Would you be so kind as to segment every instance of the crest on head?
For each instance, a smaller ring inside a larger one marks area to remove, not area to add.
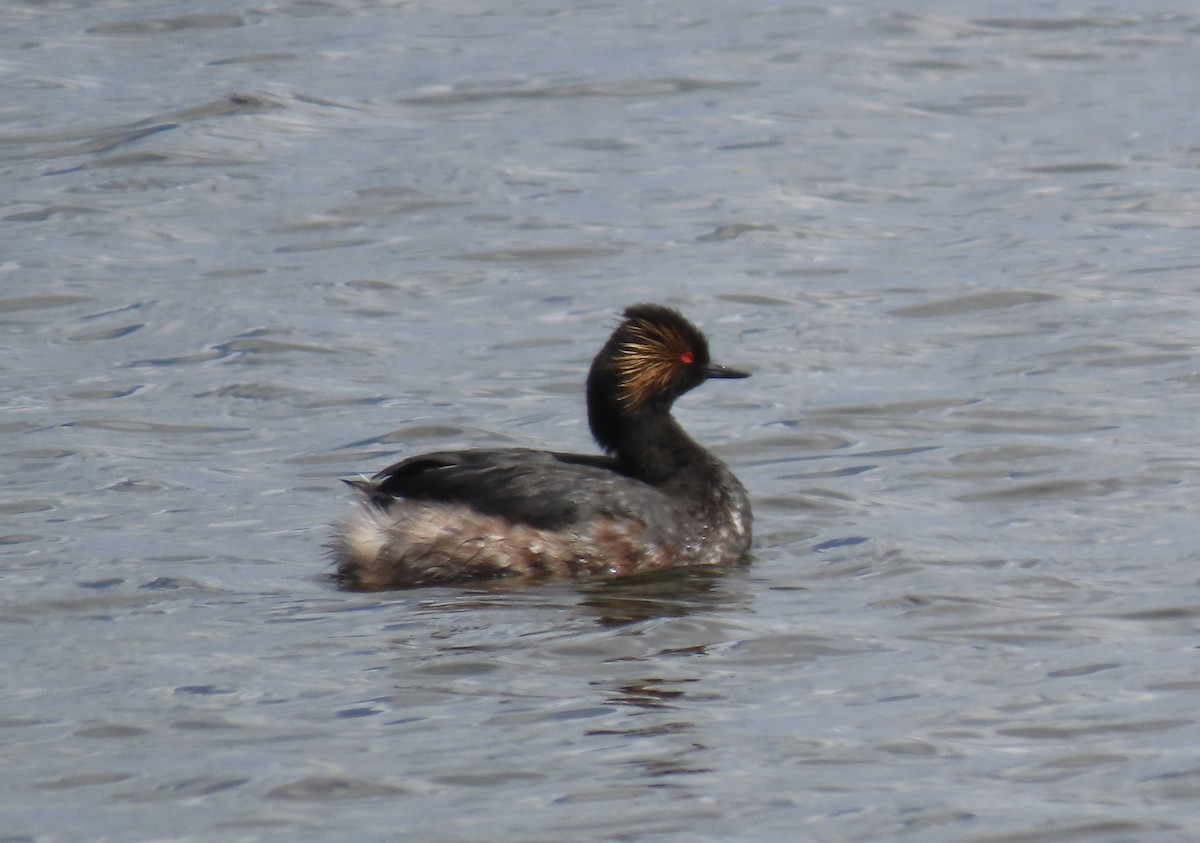
[[[654,399],[672,400],[705,380],[709,359],[707,341],[701,332],[676,311],[660,305],[642,304],[632,306],[625,311],[625,320],[614,334],[612,365],[618,380],[618,399],[624,412],[635,412]]]
[[[671,420],[670,409],[676,399],[710,378],[744,378],[747,373],[710,363],[708,343],[699,330],[675,310],[658,304],[637,304],[626,309],[623,320],[594,359],[587,380],[588,419],[593,437],[609,453],[618,453],[636,446],[644,449],[644,438],[652,429],[665,430],[664,423],[678,436],[683,436]]]

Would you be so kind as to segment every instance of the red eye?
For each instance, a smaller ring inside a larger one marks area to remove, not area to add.
[[[694,363],[694,354],[690,351],[685,351],[681,353],[679,360],[686,365],[690,365]]]

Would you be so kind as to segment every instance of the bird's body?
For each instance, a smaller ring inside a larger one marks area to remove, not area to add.
[[[751,508],[744,488],[724,464],[688,436],[669,413],[673,400],[709,377],[745,377],[742,373],[709,364],[705,337],[675,311],[655,304],[629,307],[625,319],[593,362],[588,381],[588,411],[592,433],[608,455],[569,454],[525,449],[480,449],[423,454],[401,461],[369,479],[350,481],[364,504],[358,516],[338,528],[333,546],[339,579],[352,588],[381,589],[510,576],[549,577],[634,573],[678,566],[724,565],[747,555],[751,536]]]

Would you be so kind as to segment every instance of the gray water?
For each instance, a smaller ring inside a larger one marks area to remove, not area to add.
[[[1200,838],[1200,446],[1200,294],[1200,18],[1189,4],[946,3],[488,2],[12,2],[0,14],[0,392],[0,583],[2,628],[0,841],[378,841],[1193,841]],[[749,381],[711,383],[681,402],[677,416],[736,469],[755,499],[755,561],[719,575],[356,594],[334,587],[321,546],[351,505],[338,480],[424,450],[494,444],[588,450],[581,379],[621,308],[640,299],[676,305],[707,329],[717,359],[755,372]]]

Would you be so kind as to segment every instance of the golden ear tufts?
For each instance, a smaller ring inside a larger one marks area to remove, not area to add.
[[[621,381],[620,400],[625,411],[637,411],[652,395],[665,393],[669,388],[677,372],[684,366],[684,355],[694,356],[695,352],[689,337],[672,325],[638,319],[628,325],[628,338],[623,341],[613,363]]]

